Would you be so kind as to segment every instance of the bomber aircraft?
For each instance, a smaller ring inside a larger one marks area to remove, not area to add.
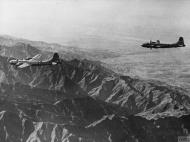
[[[179,37],[179,40],[175,43],[171,44],[161,43],[160,42],[158,39],[157,42],[153,42],[151,41],[147,43],[142,44],[141,46],[143,47],[152,49],[153,48],[171,48],[184,47],[185,46],[183,37]]]
[[[38,66],[51,65],[55,65],[59,63],[60,63],[60,61],[58,53],[54,53],[53,57],[50,59],[45,61],[41,61],[39,60],[41,56],[41,54],[38,54],[31,58],[23,59],[13,59],[9,61],[10,64],[16,66],[18,68],[24,68],[30,66]]]

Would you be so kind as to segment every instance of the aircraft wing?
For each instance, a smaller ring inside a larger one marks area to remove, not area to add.
[[[23,63],[23,64],[18,66],[18,68],[24,68],[30,66],[28,63]]]
[[[33,57],[31,57],[33,58],[28,61],[38,61],[40,59],[41,55],[42,54],[38,54],[36,55]]]

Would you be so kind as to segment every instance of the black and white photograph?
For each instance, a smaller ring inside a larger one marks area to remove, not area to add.
[[[190,142],[190,0],[0,0],[0,142]]]

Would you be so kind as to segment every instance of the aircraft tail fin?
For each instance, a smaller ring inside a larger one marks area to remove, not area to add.
[[[58,53],[54,53],[53,58],[50,60],[53,62],[60,62],[60,61]]]
[[[179,46],[185,46],[183,37],[179,37],[179,39],[177,43]]]

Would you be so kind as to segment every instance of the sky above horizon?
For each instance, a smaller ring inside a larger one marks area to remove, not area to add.
[[[69,44],[80,45],[79,43],[86,42],[86,41],[94,43],[99,41],[104,43],[110,41],[135,40],[143,41],[151,39],[155,40],[158,39],[165,41],[171,42],[180,36],[184,36],[186,39],[190,38],[190,2],[187,0],[148,0],[144,1],[140,0],[62,0],[0,0],[0,33],[33,40],[39,40],[64,44]]]

